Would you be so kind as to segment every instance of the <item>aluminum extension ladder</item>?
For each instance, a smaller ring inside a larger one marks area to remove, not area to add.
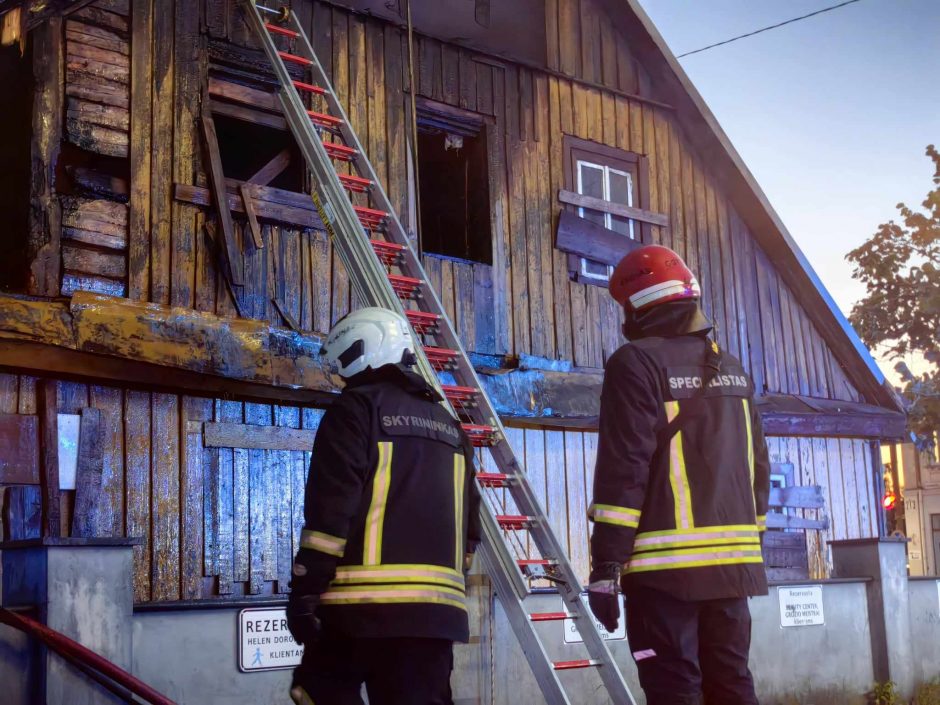
[[[418,340],[434,342],[418,351],[418,367],[423,376],[440,391],[475,446],[487,448],[500,472],[477,472],[476,478],[484,498],[482,516],[484,566],[548,704],[563,705],[579,701],[568,695],[560,673],[570,669],[595,668],[612,701],[618,705],[636,705],[581,596],[582,588],[504,435],[504,430],[448,318],[355,133],[299,21],[290,9],[265,7],[252,0],[241,0],[248,23],[263,47],[280,85],[279,96],[285,117],[312,174],[313,201],[362,303],[398,311],[407,317]],[[538,623],[573,618],[584,643],[588,658],[551,662],[538,632]],[[526,597],[531,594],[530,580],[547,579],[556,587],[566,609],[560,612],[534,613],[526,609]],[[293,80],[284,62],[294,63],[309,71],[309,82]],[[303,96],[311,96],[326,108],[320,112],[306,109]],[[350,163],[357,175],[339,174],[333,161]],[[518,513],[506,514],[505,493],[510,494]],[[279,50],[276,39],[294,47],[291,51]],[[517,532],[527,532],[531,542],[520,541]],[[369,207],[355,204],[354,199],[367,200]],[[437,373],[445,374],[447,383],[443,384]],[[524,546],[533,545],[537,554]]]

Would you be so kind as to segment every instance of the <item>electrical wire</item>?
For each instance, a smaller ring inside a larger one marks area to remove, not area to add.
[[[716,43],[694,50],[677,55],[677,58],[681,58],[727,44],[777,28],[846,6],[860,1],[858,0],[846,0],[846,1],[835,5],[818,10],[814,12],[772,25]]]

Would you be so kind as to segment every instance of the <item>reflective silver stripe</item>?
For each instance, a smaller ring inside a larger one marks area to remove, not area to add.
[[[628,564],[628,572],[637,570],[661,568],[700,567],[728,564],[754,562],[762,562],[762,555],[760,549],[744,550],[733,546],[726,549],[716,548],[705,550],[686,550],[666,551],[653,555],[646,554],[642,557],[633,557]]]
[[[300,543],[301,547],[319,551],[331,555],[338,557],[343,557],[346,544],[346,539],[330,535],[322,532],[303,529],[301,533],[301,538]]]
[[[592,504],[588,513],[590,518],[599,523],[605,523],[633,528],[637,527],[641,513],[640,510],[612,505],[600,504]]]

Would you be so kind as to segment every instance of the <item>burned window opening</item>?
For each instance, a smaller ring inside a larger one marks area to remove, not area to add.
[[[0,113],[0,166],[0,211],[3,215],[4,234],[0,239],[0,247],[5,255],[0,260],[0,289],[11,291],[25,291],[28,268],[28,239],[31,165],[30,152],[32,129],[32,104],[33,86],[31,45],[22,57],[18,45],[0,47],[0,84],[4,90],[4,108]]]
[[[488,264],[492,264],[492,244],[486,130],[479,116],[450,108],[443,114],[425,105],[418,112],[418,167],[422,241],[423,250],[428,253]]]
[[[226,178],[245,182],[271,161],[273,157],[283,150],[288,150],[291,156],[290,162],[286,168],[267,185],[289,191],[301,193],[305,191],[305,163],[292,135],[286,131],[222,115],[216,114],[213,118],[216,129],[223,170]]]

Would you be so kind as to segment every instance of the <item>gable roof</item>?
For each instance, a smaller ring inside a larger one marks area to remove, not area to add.
[[[803,307],[810,315],[851,381],[865,398],[874,403],[894,409],[902,409],[900,401],[869,352],[834,301],[810,263],[791,235],[729,139],[638,0],[596,0],[606,11],[650,76],[660,98],[674,106],[677,118],[687,137],[719,180],[740,215]]]

